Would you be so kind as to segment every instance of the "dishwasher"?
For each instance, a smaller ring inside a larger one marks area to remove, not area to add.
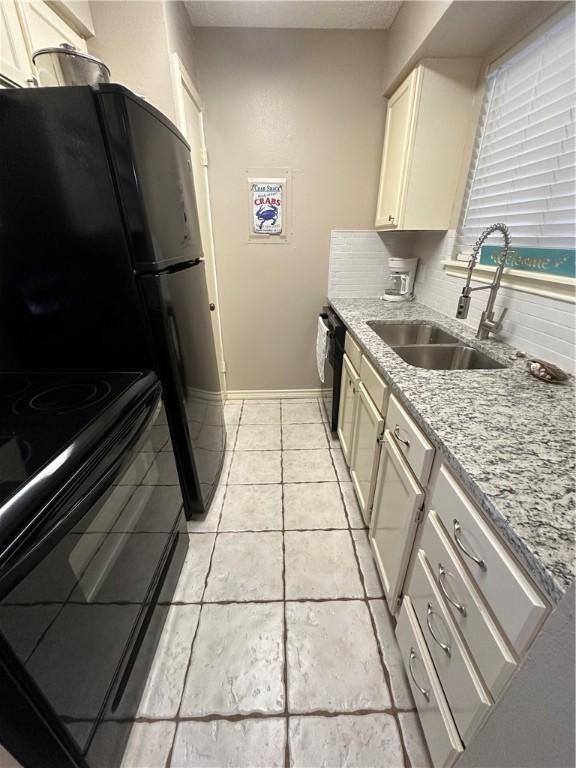
[[[330,306],[324,306],[320,315],[321,319],[328,330],[327,346],[324,364],[324,380],[321,387],[322,395],[322,402],[328,423],[332,432],[336,432],[338,424],[338,416],[343,359],[346,328],[334,311]]]

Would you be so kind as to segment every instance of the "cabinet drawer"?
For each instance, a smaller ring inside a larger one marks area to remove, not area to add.
[[[345,339],[345,351],[356,371],[360,371],[362,355],[360,346],[353,339],[349,332],[346,332]]]
[[[468,743],[487,713],[492,703],[490,696],[476,672],[472,662],[447,609],[435,583],[423,550],[417,554],[409,584],[406,592],[410,597],[424,637],[463,743]]]
[[[438,515],[474,582],[485,599],[515,651],[519,654],[526,650],[547,613],[546,604],[499,540],[496,534],[469,500],[449,471],[444,465],[439,472],[431,499],[431,507]]]
[[[450,768],[464,750],[448,705],[421,632],[410,598],[405,596],[403,602],[396,629],[396,635],[414,699],[417,706],[422,726],[434,768]]]
[[[429,476],[435,451],[433,446],[400,404],[393,394],[389,403],[387,417],[387,428],[392,434],[398,447],[406,458],[413,472],[422,485],[425,486]]]
[[[516,659],[500,632],[494,623],[482,598],[473,585],[460,561],[435,512],[430,510],[423,528],[420,546],[425,552],[435,581],[444,597],[455,623],[459,628],[486,685],[495,699],[499,696],[516,667]]]
[[[361,360],[360,377],[362,382],[380,413],[385,417],[388,401],[389,388],[374,369],[367,357],[363,355]]]

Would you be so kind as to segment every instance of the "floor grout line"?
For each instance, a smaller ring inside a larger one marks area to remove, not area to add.
[[[324,710],[320,709],[305,711],[283,712],[257,712],[233,714],[226,714],[212,713],[207,715],[189,716],[176,716],[172,718],[165,717],[153,718],[148,717],[128,718],[106,718],[101,722],[112,723],[130,723],[153,724],[161,722],[167,722],[176,724],[190,722],[217,722],[221,721],[236,722],[259,719],[287,719],[291,717],[310,718],[314,717],[333,718],[342,716],[357,717],[378,714],[382,714],[391,716],[396,712],[402,714],[414,714],[418,711],[414,709],[376,708],[366,708],[354,710]],[[65,722],[76,723],[88,721],[78,720],[69,719]]]

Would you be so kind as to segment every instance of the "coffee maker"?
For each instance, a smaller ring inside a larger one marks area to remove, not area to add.
[[[388,284],[384,291],[382,298],[388,301],[400,302],[405,301],[412,301],[414,297],[414,284],[418,262],[418,258],[407,258],[389,257],[389,273]]]

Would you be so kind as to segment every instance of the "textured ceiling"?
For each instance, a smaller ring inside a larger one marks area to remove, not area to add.
[[[206,27],[292,28],[327,29],[385,29],[390,26],[401,4],[400,0],[226,0],[186,0],[185,4],[194,26]]]

